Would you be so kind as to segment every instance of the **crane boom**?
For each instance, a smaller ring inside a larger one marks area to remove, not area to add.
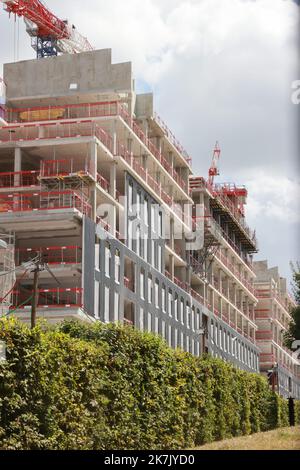
[[[67,21],[61,20],[55,15],[39,0],[0,0],[4,4],[4,8],[8,13],[24,18],[26,25],[26,29],[29,35],[33,38],[32,45],[37,52],[37,58],[49,56],[58,55],[58,53],[72,53],[88,51],[93,49],[87,39],[80,35],[73,25],[70,26]]]
[[[209,169],[209,177],[208,181],[211,186],[213,185],[214,180],[214,176],[220,175],[219,174],[219,172],[218,165],[221,151],[218,142],[216,142],[213,153],[212,163],[210,168]]]

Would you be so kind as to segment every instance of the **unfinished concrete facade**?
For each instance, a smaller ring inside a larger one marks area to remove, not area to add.
[[[249,371],[259,371],[259,351],[255,342],[254,308],[256,300],[253,284],[255,277],[251,256],[257,249],[255,238],[246,225],[237,188],[209,186],[205,180],[193,177],[190,159],[180,144],[153,110],[153,94],[136,95],[130,63],[112,65],[110,49],[4,65],[4,80],[6,84],[6,100],[0,132],[0,227],[14,232],[17,267],[39,253],[41,260],[49,265],[59,283],[46,271],[40,273],[38,315],[54,322],[69,317],[96,321],[129,323],[138,328],[159,334],[174,348],[179,347],[196,355],[209,352]],[[29,320],[33,274],[20,271],[19,279],[13,294],[13,306],[18,317],[25,321]]]
[[[256,335],[256,340],[260,350],[260,371],[265,374],[275,366],[277,373],[275,378],[276,384],[276,388],[280,394],[286,397],[291,396],[300,400],[300,362],[297,358],[293,357],[293,352],[284,346],[284,334],[288,328],[291,317],[289,312],[291,308],[295,307],[295,302],[287,290],[287,283],[286,279],[280,276],[278,267],[268,267],[268,261],[254,261],[254,267],[257,277],[255,283],[258,301],[255,311],[255,317],[258,328]]]

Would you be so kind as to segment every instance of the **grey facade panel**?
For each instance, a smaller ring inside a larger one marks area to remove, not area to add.
[[[84,281],[84,308],[88,314],[94,316],[95,314],[94,298],[95,284],[95,224],[89,217],[84,217],[83,226],[83,259]]]

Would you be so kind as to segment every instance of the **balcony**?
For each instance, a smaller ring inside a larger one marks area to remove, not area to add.
[[[163,130],[164,134],[169,141],[176,149],[180,154],[187,162],[190,166],[192,162],[191,158],[181,144],[177,139],[173,133],[171,131],[166,124],[156,112],[153,117],[156,122],[161,128]]]
[[[75,191],[69,190],[57,191],[43,192],[39,191],[34,193],[19,193],[15,192],[7,195],[0,195],[0,217],[1,213],[24,212],[64,209],[74,208],[83,214],[90,216],[91,214],[91,206],[83,196]]]
[[[9,123],[25,123],[41,121],[54,121],[76,119],[119,116],[124,120],[134,133],[146,146],[151,153],[161,164],[168,172],[172,177],[183,189],[187,189],[185,183],[174,168],[171,168],[171,166],[139,126],[129,114],[124,105],[117,101],[105,102],[78,104],[72,104],[61,106],[52,106],[20,109],[8,108],[4,111],[5,117]],[[182,155],[189,165],[191,160],[170,131],[168,131],[168,137],[175,147]],[[110,142],[109,150],[112,150],[112,142]],[[66,124],[70,125],[74,125],[74,121]],[[90,123],[91,126],[96,123]],[[13,127],[9,126],[13,131]],[[0,134],[0,141],[2,140]]]
[[[60,264],[60,265],[81,263],[82,255],[82,251],[81,247],[77,246],[67,246],[55,247],[48,247],[23,248],[15,249],[15,262],[16,266],[20,266],[23,263],[29,261],[37,256],[39,256],[41,263],[46,263],[52,265]]]
[[[39,185],[39,176],[40,172],[33,170],[31,171],[8,172],[0,173],[0,189],[3,188],[30,187],[34,187]]]
[[[83,304],[82,302],[83,288],[53,288],[51,289],[38,289],[38,308],[66,308],[75,307],[82,308]],[[18,290],[13,292],[13,299],[11,309],[15,310],[18,309],[23,309],[31,306],[32,302],[32,297],[33,291],[27,290]]]
[[[113,150],[113,145],[111,136],[94,122],[79,121],[77,122],[66,122],[38,124],[28,124],[9,126],[0,128],[0,143],[20,142],[25,141],[40,141],[50,139],[74,138],[89,137],[96,137],[111,153]]]
[[[235,277],[239,280],[242,285],[246,287],[251,294],[256,297],[256,291],[253,285],[240,274],[238,269],[231,263],[227,257],[222,254],[220,250],[218,250],[215,254],[215,256],[231,273],[235,275]]]

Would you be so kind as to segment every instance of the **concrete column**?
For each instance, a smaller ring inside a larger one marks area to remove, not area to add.
[[[109,192],[111,196],[115,199],[116,197],[116,164],[114,161],[110,166],[110,188]]]
[[[90,195],[91,213],[91,219],[95,222],[96,222],[97,212],[97,205],[96,188],[94,183],[90,191]]]
[[[98,147],[96,143],[94,142],[92,142],[90,148],[90,155],[89,170],[93,177],[97,180],[97,153]]]
[[[20,172],[22,167],[22,159],[21,148],[16,147],[14,153],[14,172]],[[20,175],[15,175],[14,178],[14,186],[20,186]]]
[[[172,280],[174,277],[174,257],[173,255],[169,255],[169,270],[171,277]]]
[[[112,128],[112,134],[113,150],[113,155],[117,155],[117,138],[116,125],[116,121],[114,120]]]

